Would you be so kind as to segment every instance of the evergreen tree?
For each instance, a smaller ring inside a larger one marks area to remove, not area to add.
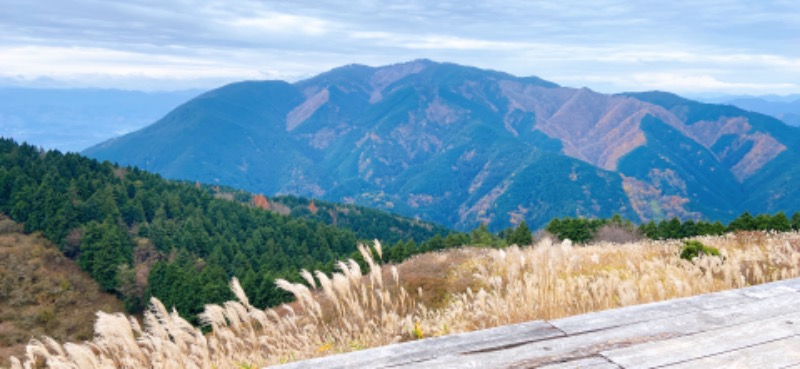
[[[522,221],[518,227],[511,233],[507,239],[507,244],[511,245],[514,244],[518,245],[523,246],[531,245],[533,242],[533,238],[530,230],[527,225],[525,221]]]
[[[789,231],[792,229],[790,220],[789,219],[784,212],[780,211],[774,215],[770,220],[768,229],[776,231],[783,232]]]
[[[747,230],[753,230],[758,229],[757,224],[755,220],[749,212],[745,211],[738,217],[728,224],[728,231]]]
[[[131,243],[126,231],[122,229],[109,217],[103,223],[91,222],[86,226],[80,248],[80,252],[77,260],[80,267],[91,275],[105,291],[114,291],[118,285],[117,273],[121,264],[131,264],[132,254]]]
[[[658,239],[659,237],[658,228],[655,223],[656,222],[652,221],[652,220],[644,224],[640,225],[639,230],[645,237],[652,239]]]

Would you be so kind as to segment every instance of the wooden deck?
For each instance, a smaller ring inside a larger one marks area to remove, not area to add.
[[[288,364],[277,367],[285,369],[314,368],[533,368],[699,368],[800,368],[800,279],[792,279],[748,288],[586,314],[550,321],[536,321],[455,335],[427,339]]]

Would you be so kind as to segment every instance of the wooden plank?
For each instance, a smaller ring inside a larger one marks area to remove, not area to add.
[[[627,325],[621,325],[597,331],[593,331],[545,340],[497,351],[482,352],[445,355],[433,360],[425,362],[424,368],[490,368],[494,367],[515,368],[531,368],[572,359],[584,358],[603,352],[705,331],[712,329],[758,321],[765,317],[785,315],[795,309],[800,303],[800,294],[793,294],[792,298],[781,297],[759,300],[751,300],[747,304],[736,306],[729,306],[714,310],[697,311],[675,317],[670,317]]]
[[[795,290],[800,291],[800,278],[791,278],[793,279],[788,279],[764,284],[747,288],[742,290],[750,290],[762,286],[781,286],[790,288]]]
[[[794,313],[767,319],[761,319],[743,324],[708,330],[695,334],[654,342],[640,344],[629,347],[602,352],[601,354],[613,362],[627,369],[634,369],[659,367],[724,353],[791,337],[800,334],[800,313]],[[754,311],[752,315],[764,317],[762,313]]]
[[[800,284],[796,285],[796,286],[789,283],[781,283],[772,283],[759,285],[740,290],[745,295],[750,297],[759,298],[759,299],[772,297],[787,293],[794,293],[798,292],[800,288]]]
[[[442,355],[471,351],[492,350],[499,350],[506,347],[512,347],[539,340],[563,336],[562,332],[543,320],[523,323],[483,330],[396,344],[334,356],[319,358],[287,364],[275,367],[280,369],[321,368],[381,368],[390,367],[417,366],[426,361],[435,359]]]
[[[719,308],[757,300],[757,298],[746,296],[740,290],[731,290],[717,293],[690,297],[632,306],[568,317],[549,322],[568,334],[574,334],[604,329],[625,324],[633,324],[645,321],[674,317],[694,312]]]
[[[600,365],[603,359],[598,358],[599,352],[620,353],[640,347],[656,346],[653,342],[686,339],[689,343],[692,337],[702,339],[705,331],[732,329],[728,334],[743,340],[750,339],[742,334],[736,335],[734,327],[744,325],[756,332],[762,330],[763,323],[752,323],[780,316],[787,318],[800,304],[800,278],[748,288],[593,313],[546,322],[539,321],[399,344],[283,365],[279,368],[470,368],[527,368],[548,365],[553,369],[568,363]],[[714,341],[707,337],[698,347],[712,345]],[[762,339],[754,341],[758,344],[766,342]],[[716,350],[721,356],[726,350]],[[785,333],[787,328],[775,330]],[[778,324],[779,319],[769,324]]]
[[[572,334],[607,328],[623,324],[630,324],[644,321],[681,315],[688,312],[703,310],[714,310],[722,307],[739,304],[745,301],[769,298],[800,292],[800,278],[786,280],[768,283],[742,289],[722,291],[720,292],[658,302],[632,306],[563,318],[551,321],[552,324],[568,334]]]
[[[675,369],[696,369],[719,368],[761,368],[765,369],[794,368],[800,367],[800,337],[795,336],[748,347],[733,351],[667,366],[664,368]]]
[[[592,356],[594,357],[572,360],[561,363],[551,364],[539,367],[541,369],[617,369],[621,368],[617,365],[600,356]]]

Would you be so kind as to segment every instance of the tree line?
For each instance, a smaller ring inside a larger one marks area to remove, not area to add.
[[[650,221],[637,226],[629,220],[623,220],[618,214],[609,219],[587,218],[558,218],[551,220],[545,228],[546,231],[561,239],[569,239],[578,243],[584,243],[600,240],[610,240],[609,234],[615,231],[617,235],[627,234],[628,238],[645,237],[652,239],[676,239],[707,235],[720,235],[728,232],[743,231],[782,231],[800,230],[800,212],[795,212],[791,218],[781,211],[775,214],[759,214],[755,216],[746,211],[726,225],[718,221],[711,222],[704,220],[687,220],[683,221],[677,218],[658,221]]]

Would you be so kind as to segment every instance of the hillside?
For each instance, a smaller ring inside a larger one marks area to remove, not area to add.
[[[92,339],[96,311],[120,312],[124,310],[122,304],[114,295],[102,292],[99,286],[89,275],[80,271],[76,263],[63,256],[54,245],[39,235],[28,235],[21,233],[23,227],[0,215],[0,365],[8,365],[7,359],[10,355],[21,356],[28,341],[32,338],[46,335],[63,342],[69,341],[78,342]]]
[[[663,92],[606,95],[583,89],[562,87],[535,77],[520,78],[500,72],[422,60],[374,68],[360,65],[345,66],[297,83],[271,81],[235,83],[197,97],[142,130],[103,143],[84,151],[88,156],[154,171],[167,177],[223,184],[263,194],[290,194],[375,207],[465,230],[484,222],[495,231],[524,220],[536,229],[556,216],[609,217],[616,212],[627,218],[645,221],[670,218],[730,220],[743,211],[792,213],[800,208],[799,188],[790,184],[800,178],[800,131],[771,117],[727,106],[702,104]]]
[[[364,216],[356,215],[360,208],[343,208],[353,212],[346,217],[352,225],[363,226],[361,230],[345,229],[346,224],[329,225],[310,217],[292,217],[273,211],[267,211],[254,204],[233,201],[232,196],[213,193],[199,185],[169,181],[135,168],[125,168],[85,158],[77,154],[48,151],[2,138],[0,142],[0,212],[23,224],[26,232],[39,231],[97,281],[103,290],[118,294],[129,311],[140,313],[151,296],[157,297],[194,321],[204,304],[224,301],[232,296],[226,285],[231,277],[239,277],[255,305],[263,307],[275,305],[288,300],[289,294],[275,287],[275,278],[299,279],[295,273],[302,268],[332,271],[335,261],[353,255],[360,234],[388,234],[407,240],[422,239],[443,228],[379,212],[364,210]],[[334,204],[320,204],[321,208],[334,207]]]
[[[393,245],[397,243],[411,240],[417,243],[422,243],[437,235],[444,236],[454,231],[437,224],[400,216],[392,213],[358,205],[337,203],[293,196],[274,196],[270,197],[225,186],[207,185],[199,184],[204,190],[218,198],[231,199],[279,214],[297,218],[312,220],[354,232],[357,237],[362,240],[373,240],[378,239],[384,243]]]

